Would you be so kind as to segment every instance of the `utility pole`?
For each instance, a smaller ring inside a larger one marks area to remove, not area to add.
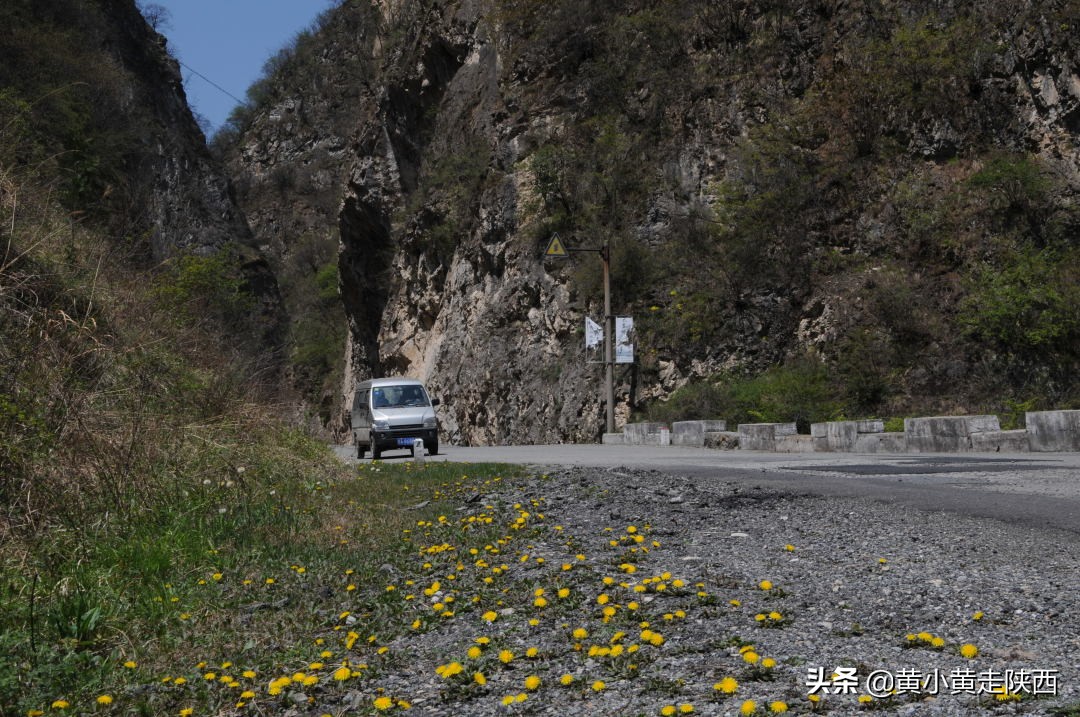
[[[604,349],[606,413],[606,433],[614,433],[614,318],[611,308],[610,281],[610,244],[606,239],[603,246],[599,252],[603,269],[604,311]]]
[[[604,302],[603,334],[604,348],[605,380],[604,395],[606,406],[605,432],[614,433],[614,326],[615,318],[612,313],[611,306],[610,277],[610,243],[606,239],[601,248],[571,248],[566,246],[557,233],[552,236],[545,253],[545,257],[569,258],[569,252],[594,252],[599,255],[602,263]]]

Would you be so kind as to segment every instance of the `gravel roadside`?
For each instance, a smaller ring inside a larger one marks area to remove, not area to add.
[[[455,520],[478,511],[520,523],[521,531],[509,530],[502,551],[478,556],[503,565],[497,601],[444,587],[423,600],[443,600],[449,591],[459,602],[453,618],[388,644],[396,659],[350,698],[355,704],[382,694],[408,697],[413,715],[563,714],[635,715],[844,714],[951,715],[1001,714],[1080,715],[1080,537],[1071,532],[1042,530],[858,499],[797,494],[763,485],[685,478],[650,470],[562,468],[507,484],[462,506]],[[477,659],[466,656],[479,636],[491,640]],[[460,663],[462,676],[439,676],[437,666]],[[439,562],[415,584],[441,577]],[[496,649],[514,653],[510,664],[495,660]],[[738,685],[732,695],[718,689],[727,677]],[[456,556],[458,570],[477,557]],[[481,686],[469,678],[476,670],[485,675]],[[491,623],[481,616],[490,609],[498,615]],[[566,601],[556,596],[559,587],[570,591]],[[530,690],[527,677],[539,678],[539,686]],[[535,606],[537,589],[548,605]],[[1007,694],[994,693],[1008,679]]]

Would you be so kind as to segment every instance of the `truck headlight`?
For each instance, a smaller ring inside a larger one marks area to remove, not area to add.
[[[372,429],[376,431],[388,431],[390,427],[388,420],[374,420],[372,424]]]
[[[432,416],[424,419],[423,424],[424,429],[435,429],[437,426],[437,421],[436,417]]]

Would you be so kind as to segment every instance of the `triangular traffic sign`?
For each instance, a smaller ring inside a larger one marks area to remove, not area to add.
[[[568,252],[561,239],[557,233],[552,236],[545,252],[545,256],[568,258]]]

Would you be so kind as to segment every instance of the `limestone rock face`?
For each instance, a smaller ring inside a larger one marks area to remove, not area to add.
[[[517,234],[517,218],[528,212],[527,168],[519,166],[520,117],[511,118],[498,88],[498,52],[476,15],[447,13],[425,28],[407,62],[384,57],[384,72],[394,80],[371,95],[371,111],[358,129],[340,217],[342,293],[350,323],[344,395],[349,396],[356,382],[372,375],[405,375],[421,378],[442,402],[440,411],[447,438],[455,443],[486,444],[595,439],[602,427],[599,366],[586,364],[580,336],[581,312],[573,309],[567,282],[546,270],[536,245]],[[453,180],[430,191],[418,191],[432,156],[451,153],[477,167],[475,176]],[[458,212],[456,232],[433,247],[430,238],[437,215]],[[478,197],[460,194],[456,181],[480,182]],[[400,220],[409,202],[414,213]]]

